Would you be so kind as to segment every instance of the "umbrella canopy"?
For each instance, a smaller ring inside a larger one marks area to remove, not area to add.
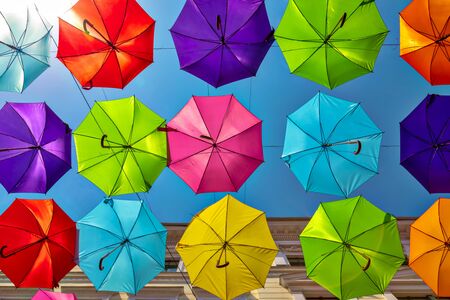
[[[79,266],[92,282],[97,290],[102,291],[126,292],[136,294],[141,289],[152,279],[165,269],[166,238],[167,232],[145,204],[139,201],[132,201],[107,199],[76,223],[79,231]]]
[[[111,0],[107,1],[95,0],[79,0],[59,21],[59,38],[57,58],[67,67],[84,88],[100,87],[123,88],[153,61],[154,20],[149,16],[135,0]]]
[[[58,286],[58,282],[76,265],[74,261],[76,238],[76,225],[71,219],[52,199],[44,200],[36,200],[16,199],[0,217],[0,268],[16,287],[25,288],[52,288]]]
[[[251,290],[264,287],[267,275],[278,250],[269,229],[264,212],[255,209],[240,202],[228,194],[221,200],[203,210],[194,217],[175,248],[182,258],[192,283],[224,300],[232,299]]]
[[[400,56],[414,68],[420,74],[433,85],[445,85],[450,84],[450,23],[450,2],[439,0],[413,0],[400,14]]]
[[[294,74],[301,76],[325,86],[329,88],[333,88],[353,79],[373,71],[375,62],[388,31],[379,13],[374,0],[343,0],[333,1],[321,0],[313,1],[289,0],[288,5],[280,24],[275,33],[275,37],[284,55],[290,70]]]
[[[204,97],[194,96],[187,104],[168,124],[168,139],[170,155],[169,168],[184,180],[195,193],[237,191],[246,180],[263,161],[262,136],[262,122],[237,101],[235,97],[231,95]]]
[[[405,260],[396,220],[393,216],[380,210],[364,198],[360,196],[354,198],[321,204],[301,234],[300,239],[304,255],[307,276],[340,299],[347,299],[376,294],[383,294],[390,281]]]
[[[44,103],[6,103],[0,110],[0,171],[0,182],[9,193],[27,192],[40,193],[46,193],[71,167],[71,129]]]
[[[95,103],[90,112],[74,132],[74,137],[78,162],[78,172],[91,181],[109,196],[114,195],[148,191],[151,186],[166,165],[167,152],[166,147],[166,133],[157,129],[165,124],[165,120],[149,109],[133,96],[132,97]]]
[[[360,104],[347,101],[319,93],[299,109],[288,116],[285,139],[282,158],[290,168],[294,174],[304,187],[306,191],[310,191],[347,196],[373,176],[377,174],[379,153],[382,136],[380,129],[375,125],[362,108]]]
[[[186,71],[200,78],[215,87],[221,86],[245,78],[255,76],[260,65],[274,40],[265,5],[264,0],[202,0],[187,0],[179,16],[170,31],[175,44],[181,68]]]
[[[434,292],[439,297],[450,297],[450,277],[447,271],[450,267],[450,258],[447,256],[450,248],[450,199],[444,199],[442,198],[437,201],[421,216],[410,226],[410,248],[409,265],[423,280]]]
[[[14,6],[8,6],[8,10],[0,10],[0,91],[22,92],[26,88],[49,67],[49,43],[51,26],[42,19],[35,7],[26,7],[15,2]]]
[[[30,299],[33,300],[77,300],[77,298],[75,294],[71,294],[54,292],[40,290]]]
[[[446,193],[450,192],[450,102],[450,96],[433,95],[426,97],[400,124],[400,155],[401,165],[407,169],[427,190],[430,193]]]

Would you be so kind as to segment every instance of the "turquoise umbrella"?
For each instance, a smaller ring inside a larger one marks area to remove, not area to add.
[[[381,130],[375,125],[362,108],[360,104],[339,99],[322,93],[319,93],[299,109],[288,116],[284,146],[282,158],[290,168],[307,191],[319,192],[329,194],[348,196],[353,191],[377,173],[379,152],[382,136]]]
[[[0,10],[0,91],[22,92],[26,88],[43,72],[49,67],[49,48],[50,32],[51,26],[47,24],[38,12],[36,7],[27,7],[19,6],[8,11],[4,10]]]
[[[97,290],[104,291],[124,292],[135,294],[161,272],[165,270],[166,230],[155,217],[144,203],[140,201],[135,201],[106,199],[78,222],[76,227],[79,231],[79,253],[78,264],[94,285]]]

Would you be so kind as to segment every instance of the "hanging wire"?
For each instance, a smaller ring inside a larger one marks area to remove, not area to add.
[[[92,107],[89,103],[85,94],[72,73],[70,73],[72,78],[74,81],[85,103],[89,107],[89,111],[101,132],[104,134],[104,132],[95,118],[94,114],[92,112]],[[191,291],[195,299],[198,299],[195,293],[191,284],[188,280],[184,274],[184,272],[180,268],[178,264],[176,269],[178,269],[183,279]],[[138,192],[135,192],[135,194],[141,203],[145,203],[144,201],[146,201],[149,208],[153,214],[151,207],[150,202],[144,195],[144,200],[143,200]],[[167,245],[166,241],[166,249],[173,261],[176,261],[175,257]],[[39,16],[45,27],[48,31],[48,28],[35,3],[36,10],[38,11]],[[56,41],[52,34],[50,34],[51,39],[56,47],[58,46]],[[130,185],[132,186],[132,183],[123,169],[122,170]],[[101,88],[106,101],[107,96],[104,88]],[[114,156],[117,160],[120,166],[120,162],[114,154]],[[156,228],[154,224],[152,225]]]

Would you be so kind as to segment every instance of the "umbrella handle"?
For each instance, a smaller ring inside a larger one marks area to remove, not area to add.
[[[221,250],[221,251],[220,255],[216,264],[216,268],[223,268],[228,266],[229,264],[229,262],[227,261],[224,262],[226,263],[220,264],[220,261],[224,252],[226,251],[226,248],[228,244],[229,243],[225,242]],[[226,261],[226,258],[225,259]]]
[[[216,22],[216,26],[217,30],[221,31],[222,27],[222,24],[220,15],[217,15]]]
[[[223,268],[228,266],[229,264],[229,262],[225,262],[224,264],[219,264],[219,260],[216,265],[216,268]]]
[[[83,29],[86,34],[90,34],[89,30],[87,29],[87,25],[90,25],[88,26],[93,27],[92,23],[91,23],[86,19],[84,19],[83,22]]]
[[[109,146],[105,145],[105,141],[107,137],[107,136],[108,135],[104,134],[101,139],[101,147],[104,148],[112,148]]]
[[[210,137],[205,135],[200,135],[200,138],[209,139],[207,140],[212,140],[214,139]]]
[[[346,21],[347,17],[347,13],[345,11],[342,17],[341,18],[341,22],[340,27],[341,29]]]
[[[5,254],[4,253],[5,248],[7,248],[7,245],[5,245],[1,247],[0,250],[0,257],[3,258],[7,258],[15,254],[14,252],[12,253],[7,255]]]
[[[99,264],[98,267],[100,271],[103,271],[104,269],[103,262],[106,257],[105,255],[104,257],[103,257],[99,260]]]
[[[358,140],[356,141],[357,145],[357,148],[355,152],[354,150],[354,154],[357,155],[361,152],[362,147],[362,143]]]
[[[370,257],[364,257],[368,260],[367,261],[366,265],[362,267],[363,272],[364,271],[367,271],[371,264],[371,260]]]
[[[166,132],[178,132],[178,130],[177,129],[166,126],[167,127],[159,127],[158,126],[157,131]]]

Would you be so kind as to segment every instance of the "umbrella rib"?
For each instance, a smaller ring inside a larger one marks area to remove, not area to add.
[[[137,288],[136,281],[136,274],[134,269],[134,265],[131,253],[130,246],[131,245],[126,245],[126,251],[128,255],[129,259],[131,263],[131,267],[133,276],[133,291],[136,295]]]
[[[172,29],[170,29],[170,32],[173,34],[179,35],[184,37],[187,38],[203,42],[211,43],[217,45],[221,45],[218,41],[205,39],[195,37],[187,35],[188,34],[181,33]]]
[[[291,116],[289,116],[286,118],[306,135],[316,142],[320,147],[322,144],[323,143],[315,138],[315,137],[304,130],[295,122],[289,117]]]
[[[386,222],[381,223],[375,226],[365,230],[358,234],[348,240],[348,243],[350,243],[357,238],[365,234],[370,231],[378,228],[392,222],[397,222],[397,220],[396,219],[392,219]]]
[[[318,146],[316,147],[315,147],[298,151],[291,154],[285,155],[282,156],[282,159],[289,165],[293,164],[294,163],[300,159],[308,155],[317,154],[322,151],[323,151],[323,147],[322,146]],[[304,151],[305,152],[307,152],[311,150],[315,150],[318,149],[317,151],[312,152],[308,153],[304,154]],[[292,160],[291,161],[291,157],[296,156],[297,154],[302,156],[297,157]],[[303,153],[304,155],[302,155],[301,154]],[[287,160],[285,159],[286,157],[287,159]]]
[[[17,45],[17,42],[16,37],[15,37],[11,27],[7,19],[1,11],[0,14],[3,18],[5,22],[8,27],[10,34],[11,40],[12,40],[14,45]]]
[[[26,45],[22,48],[22,53],[29,56],[38,61],[48,66],[50,66],[49,65],[48,61],[42,61],[42,60],[37,57],[39,56],[43,56],[43,57],[48,59],[49,57],[48,55],[34,54],[25,51],[23,50],[31,46],[40,42],[46,38],[50,33],[48,33],[48,34],[33,42]]]
[[[117,248],[117,245],[120,245],[121,242],[119,241],[117,242],[109,245],[103,246],[100,248],[98,248],[88,253],[84,254],[80,256],[78,252],[78,262],[80,262],[85,259],[89,256],[90,256],[96,253],[106,250],[110,248]]]
[[[239,132],[231,136],[226,138],[226,139],[218,141],[218,144],[225,142],[245,132],[252,129],[253,128],[263,123],[262,122],[260,119],[258,122]]]
[[[352,222],[353,217],[357,207],[360,202],[361,198],[361,196],[358,196],[357,202],[356,203],[354,207],[350,216],[349,223],[348,223],[345,235],[345,240],[344,238],[345,242],[348,238],[350,227],[350,226]]]
[[[151,131],[147,134],[144,136],[140,138],[139,138],[131,143],[131,142],[130,140],[130,144],[133,145],[141,141],[157,131],[159,130],[157,129],[162,127],[160,126],[163,126],[166,121],[165,120],[161,120],[163,121]]]
[[[249,73],[253,76],[256,76],[257,71],[250,70],[248,66],[247,66],[242,62],[239,59],[233,51],[231,47],[229,45],[225,44],[225,48],[228,49],[228,50],[240,65]]]
[[[441,215],[441,201],[438,201],[438,213],[439,223],[441,231],[443,234],[445,240],[446,242],[449,238],[447,234],[443,225],[442,226]]]
[[[316,27],[309,21],[301,10],[296,1],[292,0],[292,1],[300,14],[301,14],[304,19],[308,24],[315,32],[321,39],[324,39],[324,37]]]
[[[172,161],[170,162],[170,166],[178,163],[185,160],[190,158],[196,155],[200,154],[205,151],[210,149],[211,148],[213,147],[209,146],[208,147],[208,148],[203,149],[192,154],[191,154],[188,156],[184,158],[178,159],[180,160]]]
[[[253,224],[257,220],[261,217],[264,217],[266,213],[262,212],[258,215],[252,220],[247,224],[245,225],[239,230],[230,238],[226,241],[229,243],[230,243],[232,239],[233,239],[238,235],[245,229],[249,226]]]
[[[127,153],[131,153],[131,156],[138,168],[139,172],[140,173],[145,184],[151,187],[151,184],[146,181],[146,176],[145,176],[143,171],[135,155],[134,151],[127,151]],[[154,155],[161,158],[163,158],[160,156]],[[130,184],[131,186],[131,180],[129,180]],[[153,155],[153,153],[149,153],[148,151],[149,154]],[[124,159],[124,163],[125,165],[125,161]],[[147,152],[143,152],[146,153],[148,153]],[[127,177],[128,179],[128,176]]]
[[[228,178],[229,178],[230,181],[235,191],[237,191],[238,190],[229,173],[227,168],[226,167],[224,162],[223,161],[219,151],[216,150],[216,152],[222,164],[223,168],[224,168]],[[211,152],[214,152],[214,148],[213,151]],[[228,202],[227,205],[228,207]],[[225,239],[226,241],[226,236]]]
[[[155,231],[151,233],[144,234],[136,237],[130,238],[129,239],[130,241],[143,238],[146,237],[154,235],[159,235],[163,233],[168,232],[164,230],[160,231]]]
[[[27,167],[26,167],[24,171],[20,177],[16,182],[12,188],[12,190],[15,190],[20,182],[21,182],[32,165],[34,160],[36,157],[38,153],[37,151],[33,151],[32,157],[31,158],[29,162]]]
[[[306,236],[301,235],[300,237],[303,239],[306,238],[312,239],[325,241],[340,244],[338,245],[342,245],[342,242],[336,241],[335,241],[328,239],[320,237]]]
[[[216,46],[203,56],[196,60],[186,65],[181,66],[180,65],[181,69],[186,69],[184,68],[190,67],[197,63],[201,61],[217,50],[221,47],[221,44],[217,44],[217,46]]]
[[[280,249],[276,249],[264,247],[252,245],[245,244],[233,243],[229,243],[229,246],[234,247],[247,247],[261,249],[261,250],[274,251],[278,252],[279,250]]]
[[[324,151],[326,160],[332,176],[338,187],[344,196],[346,197],[349,195],[345,192],[344,192],[343,188],[342,188],[340,183],[338,182],[337,178],[334,173],[333,169],[331,165],[331,161],[329,156],[329,152],[328,151]]]
[[[124,237],[120,236],[113,232],[107,229],[94,225],[87,223],[82,222],[84,221],[78,221],[77,224],[81,224],[82,225],[87,226],[101,230],[106,232],[110,234],[114,237],[115,237],[119,240],[122,240],[123,238]]]
[[[326,44],[322,44],[312,53],[311,54],[311,55],[306,58],[303,62],[292,71],[291,72],[291,73],[295,73],[310,59]]]
[[[195,215],[194,218],[199,220],[209,228],[210,228],[213,233],[215,234],[222,244],[225,242],[224,239],[222,239],[218,233],[213,229],[211,225],[204,221],[199,215]]]
[[[222,149],[237,155],[239,155],[248,159],[250,159],[261,162],[265,161],[248,155],[246,154],[240,153],[222,146],[221,146],[217,148]]]
[[[433,252],[438,251],[445,250],[445,245],[443,244],[441,245],[426,251],[421,254],[415,258],[411,261],[409,261],[409,266],[410,266],[416,262],[416,261],[420,259],[424,256]]]
[[[378,174],[378,172],[369,168],[359,164],[345,157],[336,151],[332,149],[329,149],[329,150],[342,158],[347,161],[355,165],[359,166],[359,167],[367,170],[370,171],[375,174]]]
[[[120,36],[122,32],[126,17],[128,13],[129,8],[129,4],[130,4],[128,0],[126,0],[126,3],[124,12],[122,18],[121,24],[119,30],[118,29],[116,40],[115,38],[114,43],[117,47],[117,41]],[[144,31],[147,30],[146,28]],[[102,20],[103,22],[103,17]],[[154,22],[153,23],[154,25]]]
[[[217,136],[216,142],[218,141],[222,132],[225,121],[229,114],[230,107],[233,100],[233,95],[232,93],[229,97],[229,101],[226,108],[225,113],[223,117],[222,122],[219,129]],[[221,141],[220,143],[224,142],[225,141]],[[206,122],[205,125],[206,127]],[[203,120],[203,117],[202,118]]]
[[[119,154],[124,152],[125,149],[124,149],[117,152],[113,152],[113,154],[112,154],[106,158],[100,161],[85,168],[81,170],[80,169],[79,167],[78,172],[79,173],[81,173],[94,167],[114,157]],[[92,159],[100,157],[105,155],[101,155],[91,158]]]
[[[327,211],[326,210],[324,205],[322,204],[320,204],[320,208],[321,206],[328,220],[332,226],[334,230],[341,240],[341,241],[345,241],[344,240],[341,235],[339,231],[337,229],[331,218],[329,216]],[[347,242],[349,242],[348,240]]]
[[[126,50],[122,48],[124,44],[136,39],[138,37],[133,37],[135,38],[129,39],[127,40],[117,44],[117,48],[122,52],[126,53],[131,56],[137,59],[145,61],[150,63],[153,62],[153,59],[149,59],[144,57],[142,57],[139,55],[140,53],[145,54],[149,54],[149,52],[141,51],[131,51],[127,49]],[[139,35],[142,35],[154,27],[153,25],[151,26],[150,26]],[[151,48],[152,50],[154,49],[152,48]]]
[[[239,251],[232,247],[230,247],[230,250],[237,256],[238,256],[237,254],[243,255],[251,258],[267,266],[271,267],[272,263],[268,263],[260,259],[256,256],[253,256]],[[273,252],[275,252],[276,251],[272,249],[270,250]],[[277,250],[276,250],[277,253],[279,251]],[[254,247],[252,246],[251,246],[249,247]],[[259,248],[257,247],[256,247],[254,248]]]
[[[318,161],[324,153],[325,151],[323,147],[322,146],[319,152],[318,152],[316,157],[314,161],[312,166],[311,167],[308,177],[305,188],[306,191],[308,191],[310,190],[309,185],[310,187],[310,182],[312,175],[312,173]]]
[[[260,284],[261,287],[264,287],[264,283],[261,283],[259,279],[258,279],[254,273],[248,266],[241,258],[237,253],[235,253],[234,249],[230,248],[231,251],[241,262],[252,275],[256,281]],[[257,258],[256,260],[258,260]]]
[[[29,231],[24,228],[19,227],[6,224],[0,224],[0,228],[3,227],[11,228],[26,232],[27,233],[28,233],[35,236],[36,237],[41,237],[40,235],[33,232]]]
[[[314,272],[317,267],[326,259],[331,255],[333,254],[341,248],[343,248],[343,246],[341,243],[338,247],[331,251],[325,254],[321,255],[322,257],[309,272],[307,269],[307,274],[305,274],[309,277],[312,272]]]
[[[375,252],[375,253],[399,259],[404,260],[404,257],[400,257],[395,255],[384,252],[383,252],[376,250],[376,251],[372,249],[360,246],[359,246],[356,244],[352,244],[352,247],[354,247],[362,249],[373,252]]]
[[[40,253],[41,249],[39,249],[39,250],[32,261],[34,261],[33,262],[28,269],[27,267],[27,272],[24,272],[24,276],[21,279],[17,285],[17,286],[21,286],[22,284],[31,272],[31,271],[36,263],[36,259],[37,259]],[[41,247],[42,249],[42,246]]]
[[[441,268],[446,258],[448,253],[448,249],[444,248],[439,265],[437,279],[437,293],[439,296],[440,284],[440,278]]]
[[[205,253],[213,251],[215,251],[215,254],[214,252],[213,256],[217,254],[218,252],[218,251],[222,250],[223,247],[221,246],[220,245],[219,249],[210,249],[204,250],[199,253],[198,254],[198,255],[187,264],[185,264],[185,266],[186,268],[193,264],[197,259]]]
[[[122,246],[120,249],[118,254],[111,265],[111,267],[100,284],[98,290],[100,290],[104,284],[105,284],[106,280],[111,272],[113,268],[112,267],[113,266],[114,266],[122,252],[124,247]]]
[[[123,141],[123,143],[126,143],[126,139],[125,138],[122,134],[117,125],[114,121],[104,109],[100,103],[98,103],[98,107],[102,110],[105,115],[110,121],[116,129]],[[103,131],[100,127],[99,125],[99,129],[102,131]],[[96,76],[95,74],[93,78]]]
[[[214,32],[214,33],[220,41],[220,37],[214,29],[212,25],[210,24],[208,20],[204,14],[198,6],[196,2],[196,0],[192,0],[192,4],[194,4],[200,14],[205,22],[207,23],[212,32]]]
[[[261,1],[259,4],[259,5],[255,10],[243,24],[235,31],[226,37],[227,40],[231,39],[232,37],[241,31],[262,8],[264,4],[264,1]],[[227,11],[228,13],[228,8]]]
[[[225,238],[224,236],[225,243],[228,243],[227,237],[228,233],[228,225],[229,209],[230,195],[227,196],[226,204],[225,221]],[[232,182],[227,170],[226,170],[228,175],[234,187],[234,186],[233,182]],[[226,252],[225,254],[225,262],[226,260]],[[223,162],[222,163],[223,165]]]
[[[329,143],[330,140],[335,131],[342,121],[347,117],[355,112],[358,107],[360,107],[360,103],[357,103],[354,107],[342,116],[335,124],[333,128],[328,135],[326,139],[326,143]]]
[[[197,103],[196,98],[197,97],[193,96],[194,101],[193,101],[202,120],[203,124],[204,124],[209,136],[209,137],[213,138],[205,121],[205,118],[204,118],[200,109]],[[228,106],[227,109],[226,111],[228,111]],[[222,123],[223,125],[223,121],[222,119]],[[219,131],[220,133],[220,128]]]
[[[116,47],[118,47],[133,40],[135,40],[143,35],[150,30],[154,28],[155,24],[154,22],[151,24],[142,31],[141,33],[137,34],[130,38],[119,42],[116,42]],[[125,50],[121,49],[119,50],[123,51]],[[147,52],[143,52],[141,53],[145,53]],[[125,52],[127,52],[126,50]],[[143,59],[142,57],[141,59]]]
[[[135,248],[141,251],[151,258],[154,261],[163,269],[165,269],[165,266],[163,265],[159,262],[157,260],[154,256],[149,253],[137,245],[133,243],[130,242],[130,246]]]
[[[209,154],[208,160],[204,170],[201,178],[197,187],[197,190],[201,187],[207,170],[210,163],[213,152],[211,149],[211,152]]]
[[[195,284],[196,279],[200,276],[201,273],[205,268],[209,262],[217,253],[223,249],[222,247],[220,248],[209,257],[203,266],[197,274],[197,275],[192,281],[191,279],[192,284]],[[211,251],[215,251],[213,250],[207,250],[204,252]],[[192,264],[193,260],[192,262],[188,265]]]
[[[11,107],[12,111],[14,111],[17,116],[18,116],[19,120],[21,120],[27,129],[28,132],[32,138],[34,144],[37,144],[36,138],[35,137],[24,118],[21,116],[19,112],[17,112],[15,108],[11,105],[8,105]]]

